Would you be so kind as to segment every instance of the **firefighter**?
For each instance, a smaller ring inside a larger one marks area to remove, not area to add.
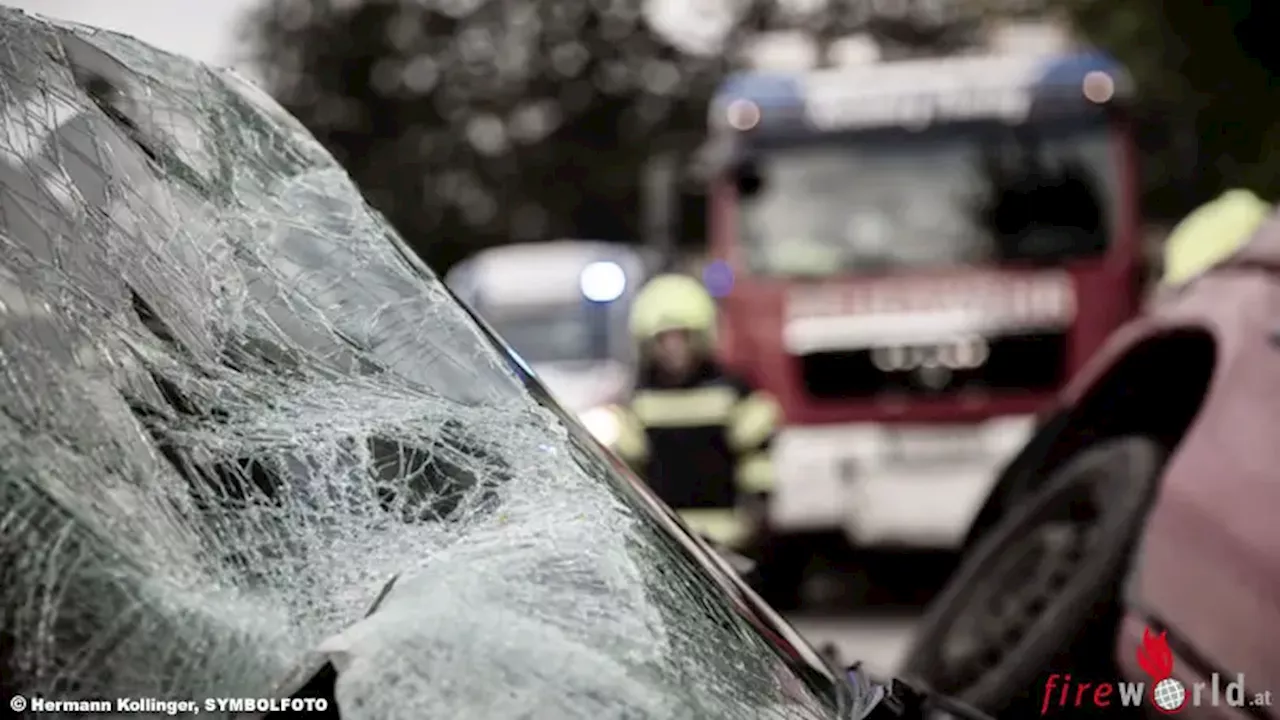
[[[1162,286],[1170,287],[1181,285],[1227,258],[1243,247],[1272,212],[1272,206],[1247,190],[1235,189],[1224,193],[1217,198],[1195,210],[1178,224],[1166,241],[1164,250]]]
[[[713,357],[717,311],[713,300],[699,282],[689,276],[671,274],[655,276],[638,294],[631,309],[631,332],[641,351],[635,392],[625,407],[615,409],[621,428],[614,449],[693,530],[712,542],[762,561],[756,567],[766,582],[787,585],[781,592],[790,593],[792,581],[772,569],[764,543],[765,511],[775,476],[768,452],[782,413],[774,399],[723,369]],[[775,603],[788,604],[772,588],[766,592]]]

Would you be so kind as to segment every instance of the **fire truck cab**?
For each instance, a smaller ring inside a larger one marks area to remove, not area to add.
[[[1122,68],[1103,55],[1037,41],[1029,52],[988,47],[972,54],[942,58],[863,61],[861,65],[788,72],[752,71],[727,79],[711,107],[710,127],[717,160],[709,195],[711,261],[704,278],[721,303],[721,351],[727,363],[779,397],[787,422],[774,447],[778,478],[769,518],[778,532],[841,531],[855,547],[958,548],[1004,466],[1031,435],[1037,411],[1140,305],[1141,247],[1134,154],[1122,106],[1130,82]]]
[[[452,269],[445,280],[449,287],[507,343],[567,409],[579,413],[625,398],[633,381],[635,352],[626,327],[630,300],[648,275],[648,263],[641,253],[622,244],[593,241],[565,240],[546,243],[507,245],[484,250]]]

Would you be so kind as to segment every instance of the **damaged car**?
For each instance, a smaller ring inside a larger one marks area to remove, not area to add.
[[[105,715],[104,697],[193,704],[212,716],[278,710],[276,699],[345,719],[502,718],[782,719],[925,717],[932,707],[974,716],[947,699],[827,663],[558,405],[524,366],[471,317],[362,196],[342,168],[304,128],[255,87],[241,79],[110,33],[0,10],[0,393],[0,690],[14,711],[60,718]]]
[[[1280,453],[1273,434],[1280,421],[1280,218],[1273,207],[1246,191],[1233,189],[1181,222],[1167,243],[1164,283],[1145,314],[1122,327],[1066,389],[1038,432],[1008,467],[971,533],[968,550],[960,568],[926,614],[904,665],[907,677],[1012,720],[1039,714],[1068,714],[1091,702],[1097,687],[1113,688],[1120,679],[1140,688],[1141,702],[1122,708],[1117,696],[1107,702],[1113,716],[1153,717],[1155,711],[1215,720],[1278,718],[1270,693],[1280,682],[1275,642],[1280,535],[1270,517],[1280,497],[1275,475]]]

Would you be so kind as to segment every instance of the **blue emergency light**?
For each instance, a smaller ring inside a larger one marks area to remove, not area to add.
[[[715,298],[722,298],[728,295],[734,284],[734,273],[729,264],[720,260],[709,262],[704,268],[702,274],[703,283],[710,295]]]
[[[589,301],[600,303],[607,303],[616,300],[622,296],[626,289],[627,281],[626,274],[620,265],[611,261],[599,261],[591,263],[584,268],[580,276],[580,286],[582,294]]]

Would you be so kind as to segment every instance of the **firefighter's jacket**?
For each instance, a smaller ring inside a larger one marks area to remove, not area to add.
[[[773,489],[774,473],[768,453],[780,420],[780,410],[772,397],[751,387],[709,362],[680,385],[663,384],[653,372],[642,372],[631,402],[618,410],[620,430],[614,450],[645,479],[657,496],[678,512],[692,529],[732,548],[745,543],[757,519],[749,509]]]

